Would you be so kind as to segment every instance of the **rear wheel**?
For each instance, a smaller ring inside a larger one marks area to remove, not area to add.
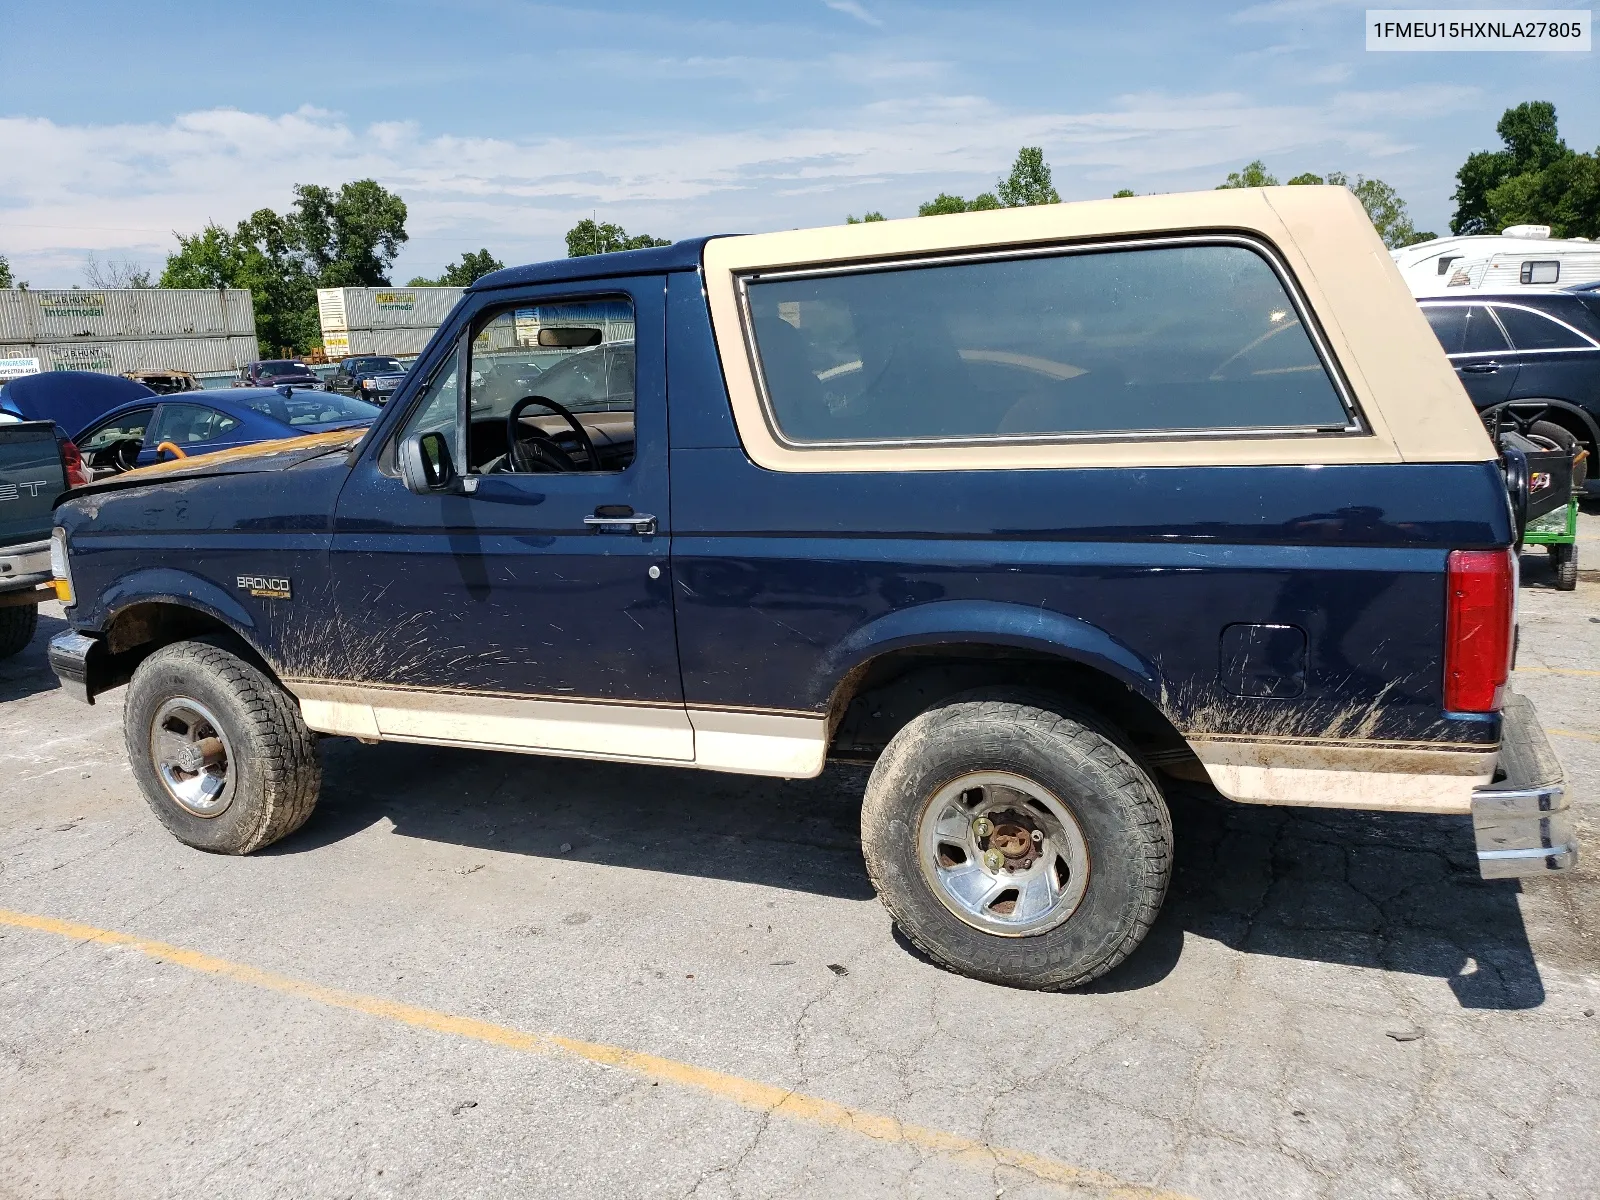
[[[314,809],[321,784],[315,736],[305,727],[295,701],[258,668],[224,645],[199,639],[167,646],[148,657],[134,673],[125,703],[124,727],[131,768],[152,810],[173,835],[190,846],[218,853],[248,854],[300,828]]]
[[[31,643],[37,629],[38,615],[38,605],[29,604],[0,607],[0,660],[8,659],[19,653]]]
[[[1558,590],[1575,590],[1578,578],[1576,546],[1571,544],[1550,544],[1548,547],[1556,577],[1556,586]]]
[[[869,780],[861,818],[867,869],[883,902],[907,938],[947,969],[1000,984],[1052,991],[1081,986],[1114,968],[1141,942],[1159,910],[1170,874],[1173,835],[1165,803],[1151,776],[1112,731],[1040,694],[988,689],[955,697],[915,718],[888,744]]]

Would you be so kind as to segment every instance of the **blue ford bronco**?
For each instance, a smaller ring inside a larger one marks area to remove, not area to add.
[[[500,270],[470,288],[369,431],[324,434],[167,463],[78,489],[59,507],[54,535],[70,629],[53,639],[50,658],[65,687],[86,700],[126,683],[125,732],[133,772],[158,819],[189,846],[242,855],[286,836],[310,817],[319,793],[319,734],[794,777],[816,776],[829,758],[873,763],[862,806],[862,845],[873,883],[906,937],[950,969],[1025,988],[1074,988],[1106,973],[1137,947],[1164,901],[1174,842],[1163,790],[1173,778],[1206,782],[1234,802],[1471,816],[1485,877],[1561,871],[1577,861],[1560,771],[1529,705],[1507,690],[1514,631],[1517,522],[1498,453],[1361,207],[1341,188],[1300,187],[1137,198],[706,240]]]

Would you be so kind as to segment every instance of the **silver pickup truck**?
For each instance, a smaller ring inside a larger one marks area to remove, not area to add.
[[[67,488],[64,449],[52,421],[21,421],[0,412],[0,661],[14,656],[29,644],[37,627],[37,607],[42,600],[53,599],[50,535],[54,502]]]

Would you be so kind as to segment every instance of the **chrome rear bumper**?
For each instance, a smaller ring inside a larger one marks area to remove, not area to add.
[[[1562,769],[1539,724],[1536,710],[1528,699],[1513,694],[1504,709],[1501,748],[1498,763],[1503,779],[1474,791],[1472,809],[1480,872],[1485,879],[1516,878],[1569,870],[1577,865],[1579,852]]]

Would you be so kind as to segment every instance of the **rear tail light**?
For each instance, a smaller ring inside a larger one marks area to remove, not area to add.
[[[1485,713],[1499,710],[1509,676],[1514,624],[1515,575],[1512,550],[1476,551],[1452,551],[1448,559],[1444,707],[1450,712]]]
[[[72,440],[62,438],[61,442],[62,454],[65,471],[65,477],[68,487],[81,487],[89,484],[90,480],[86,472],[80,451]]]

